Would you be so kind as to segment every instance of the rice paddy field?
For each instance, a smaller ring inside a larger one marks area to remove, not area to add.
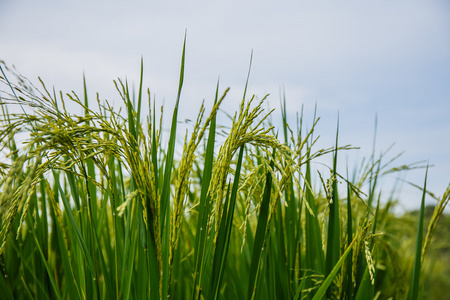
[[[216,117],[228,91],[217,84],[213,108],[207,112],[203,105],[188,133],[180,131],[177,117],[183,83],[185,54],[183,48],[177,101],[174,110],[163,114],[172,122],[170,128],[162,128],[162,111],[142,82],[143,70],[138,88],[134,94],[126,79],[114,81],[124,110],[116,109],[106,100],[88,99],[87,87],[79,95],[73,92],[65,94],[47,88],[42,82],[38,87],[1,61],[0,174],[0,217],[2,225],[0,235],[0,294],[3,299],[441,299],[450,284],[449,255],[450,218],[443,212],[450,199],[450,187],[435,194],[427,190],[427,165],[397,165],[395,158],[373,155],[363,160],[357,170],[337,169],[342,153],[354,147],[339,144],[339,123],[336,127],[335,147],[318,149],[315,144],[320,133],[314,131],[320,117],[298,115],[297,120],[287,120],[285,103],[280,111],[264,110],[265,97],[258,100],[244,89],[240,108],[235,112],[227,112],[230,117],[225,124],[218,124]],[[395,194],[381,189],[384,176],[418,167],[423,169],[423,184],[417,188],[417,197],[422,203],[419,210],[399,214],[394,212],[399,199],[392,197],[380,202],[381,194]],[[314,169],[314,162],[328,156],[332,162],[324,173]],[[281,114],[283,122],[278,128],[270,123],[270,114]],[[150,109],[144,112],[144,102]]]

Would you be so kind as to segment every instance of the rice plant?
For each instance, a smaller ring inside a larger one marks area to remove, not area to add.
[[[416,299],[427,295],[434,268],[427,263],[429,249],[433,252],[433,236],[450,198],[450,186],[438,200],[431,218],[425,218],[426,174],[422,194],[422,205],[418,218],[399,217],[393,214],[396,198],[380,204],[381,192],[377,184],[387,174],[416,166],[398,166],[384,154],[365,160],[351,178],[336,166],[340,153],[354,147],[339,144],[339,126],[334,147],[317,149],[315,128],[320,119],[313,116],[311,129],[306,130],[303,113],[299,115],[294,128],[289,125],[284,98],[281,113],[283,122],[281,128],[272,127],[269,116],[275,112],[263,110],[264,97],[259,101],[247,95],[247,79],[240,107],[231,117],[225,137],[218,138],[216,116],[230,89],[221,90],[218,82],[213,98],[214,104],[209,114],[202,105],[190,134],[186,134],[183,144],[177,143],[178,110],[184,78],[185,51],[183,46],[178,93],[168,137],[163,137],[162,118],[156,119],[156,103],[144,89],[142,61],[138,94],[134,99],[127,81],[119,80],[114,82],[125,111],[117,110],[107,101],[88,99],[86,81],[82,97],[73,92],[66,94],[47,89],[42,81],[40,89],[1,61],[1,66],[0,171],[0,217],[2,224],[0,235],[0,291],[3,299],[345,299]],[[321,156],[331,157],[333,162],[329,174],[316,173],[313,163]],[[149,112],[142,112],[143,102],[147,99]],[[425,235],[423,229],[426,219],[430,222]],[[75,106],[82,114],[73,113]],[[181,147],[181,156],[175,153]]]

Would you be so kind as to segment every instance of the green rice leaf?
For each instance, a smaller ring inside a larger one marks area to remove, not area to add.
[[[347,241],[349,245],[350,245],[353,238],[352,223],[352,218],[353,220],[352,214],[351,195],[351,191],[350,184],[347,184]],[[347,289],[346,291],[348,300],[349,299],[353,299],[353,283],[352,268],[353,264],[352,255],[352,250],[350,250],[350,255],[347,259],[346,267],[347,281],[346,286],[347,284]]]
[[[64,207],[72,227],[74,230],[76,235],[77,241],[81,247],[83,255],[86,260],[87,264],[92,276],[95,278],[96,275],[94,270],[95,270],[93,262],[90,254],[82,235],[78,225],[77,224],[74,217],[68,200],[65,195],[64,191],[61,186],[60,183],[58,174],[52,169],[53,176],[55,180],[55,183],[59,190],[62,201],[63,201]]]
[[[2,292],[2,298],[3,296],[5,300],[14,300],[14,297],[5,279],[3,272],[0,272],[0,288]]]
[[[353,244],[355,241],[357,237],[355,237],[352,242],[347,248],[346,250],[340,258],[336,265],[333,268],[330,273],[323,282],[318,290],[314,296],[312,300],[322,300],[325,295],[334,278],[337,274],[340,268],[348,255],[351,251]]]
[[[218,233],[214,256],[208,294],[208,299],[219,299],[219,290],[225,269],[225,265],[227,257],[229,245],[235,205],[236,203],[237,194],[244,150],[244,144],[240,147],[231,195],[229,193],[229,186],[228,189],[225,206]]]
[[[177,98],[173,114],[167,154],[165,164],[163,184],[161,195],[160,205],[161,209],[160,214],[161,222],[161,226],[160,230],[162,239],[162,258],[163,262],[162,267],[163,267],[162,274],[162,287],[161,296],[164,300],[168,295],[169,277],[169,271],[170,235],[170,230],[169,226],[170,222],[170,181],[172,172],[174,152],[176,137],[177,117],[179,104],[184,78],[185,55],[186,37],[186,33],[184,38],[179,84]]]
[[[249,281],[247,295],[247,299],[253,299],[256,287],[256,283],[259,271],[260,265],[261,253],[263,252],[263,248],[267,231],[269,210],[271,192],[272,184],[272,176],[270,171],[267,170],[265,187],[258,218],[258,223],[256,231],[255,238],[251,260],[249,275]],[[274,166],[274,162],[272,159],[270,166],[272,169]],[[274,152],[275,155],[275,149]]]
[[[199,211],[195,239],[195,248],[194,259],[195,263],[194,278],[194,286],[192,299],[196,299],[196,295],[200,293],[201,284],[197,283],[201,276],[203,269],[202,267],[205,260],[205,253],[208,217],[211,210],[211,199],[208,194],[212,173],[214,157],[214,149],[216,129],[216,117],[215,115],[210,124],[205,156],[205,160],[201,183],[201,191],[199,203]],[[219,80],[216,87],[214,104],[217,103],[218,98]]]
[[[332,189],[330,202],[329,207],[329,215],[328,230],[327,243],[326,266],[326,274],[328,275],[332,270],[333,266],[335,266],[339,258],[340,254],[340,232],[339,201],[337,187],[337,181],[336,176],[337,172],[336,168],[337,168],[338,141],[339,125],[339,116],[338,116],[336,136],[336,141],[333,159],[333,169],[331,173]]]
[[[415,300],[419,299],[420,280],[422,248],[423,232],[424,215],[425,205],[426,187],[427,183],[428,167],[427,168],[425,177],[422,197],[417,232],[415,255],[410,287],[409,289],[408,298],[410,300]]]

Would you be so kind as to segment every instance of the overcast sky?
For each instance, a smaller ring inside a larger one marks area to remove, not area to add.
[[[163,102],[167,113],[173,109],[177,91],[183,38],[187,29],[185,82],[180,105],[180,120],[195,119],[202,99],[210,109],[218,76],[223,91],[228,85],[232,90],[222,108],[230,114],[237,109],[244,86],[252,49],[253,61],[248,92],[261,98],[269,92],[268,105],[272,108],[279,108],[279,89],[283,86],[286,93],[290,121],[295,125],[295,114],[304,105],[305,121],[310,127],[316,102],[321,120],[317,129],[322,141],[318,146],[333,146],[338,112],[340,117],[340,144],[359,146],[361,150],[341,154],[341,158],[350,160],[352,169],[356,162],[371,153],[375,114],[378,118],[377,153],[395,143],[391,156],[405,150],[399,164],[424,160],[436,165],[430,171],[428,185],[433,192],[442,195],[450,180],[450,6],[447,1],[374,1],[370,3],[358,1],[278,1],[275,7],[272,1],[233,1],[160,4],[149,4],[144,1],[0,1],[0,58],[34,82],[41,76],[45,83],[65,92],[73,90],[81,94],[83,71],[86,76],[89,92],[93,99],[95,93],[119,105],[112,80],[127,77],[130,82],[138,83],[140,57],[144,58],[144,80],[160,106]],[[420,202],[420,193],[416,192],[402,200],[406,207],[417,207]],[[422,185],[425,170],[408,172],[406,179]],[[281,115],[279,109],[274,112],[274,121]]]

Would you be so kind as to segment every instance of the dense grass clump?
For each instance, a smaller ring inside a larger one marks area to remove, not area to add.
[[[136,99],[130,96],[128,84],[120,80],[114,83],[127,111],[123,114],[113,109],[107,101],[98,101],[94,110],[85,90],[82,98],[73,93],[56,95],[42,84],[42,92],[2,62],[0,146],[2,157],[0,168],[0,216],[2,224],[0,235],[0,292],[2,299],[239,299],[417,299],[422,295],[429,295],[436,268],[428,261],[427,250],[437,253],[431,242],[439,220],[450,197],[450,187],[438,200],[431,213],[425,214],[426,176],[422,195],[422,208],[418,213],[400,217],[393,215],[394,198],[381,205],[378,184],[384,174],[407,168],[396,168],[379,157],[371,156],[350,179],[337,170],[338,154],[351,146],[339,146],[337,130],[335,148],[315,149],[314,129],[319,119],[314,118],[312,128],[306,131],[300,116],[295,129],[287,124],[285,104],[282,109],[282,138],[278,137],[262,107],[265,97],[260,101],[247,97],[245,88],[240,108],[233,116],[225,138],[217,139],[216,114],[229,89],[220,94],[217,85],[213,107],[207,116],[203,104],[191,134],[185,138],[181,154],[176,156],[177,118],[184,73],[184,53],[183,49],[178,95],[168,138],[162,138],[162,122],[155,117],[155,103],[148,98],[150,110],[146,115],[140,110],[145,97],[142,84],[143,70]],[[329,175],[312,172],[311,162],[324,155],[333,156]],[[9,105],[20,105],[24,110],[18,113],[8,113]],[[81,116],[65,109],[69,106],[81,108]]]

